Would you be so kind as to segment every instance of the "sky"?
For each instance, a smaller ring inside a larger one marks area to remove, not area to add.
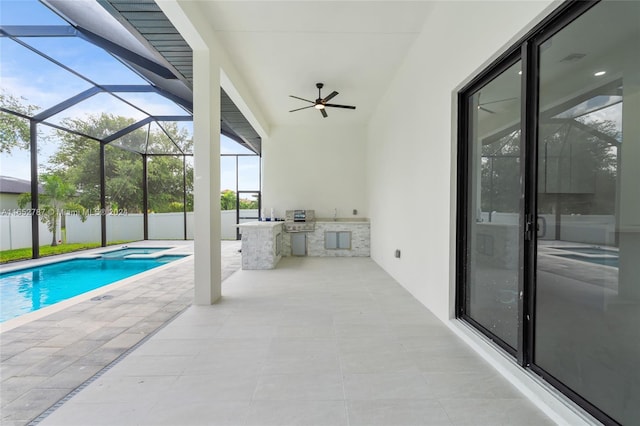
[[[24,104],[37,105],[40,112],[93,86],[89,83],[14,42],[0,36],[0,91],[20,99]],[[146,84],[147,82],[109,54],[83,40],[74,38],[29,38],[24,41],[65,65],[79,72],[98,84]],[[0,25],[67,25],[69,24],[36,0],[0,0]],[[65,118],[71,117],[76,118],[107,112],[140,120],[148,116],[110,95],[102,93],[94,96],[52,117],[48,121],[57,125]],[[152,115],[187,115],[184,109],[154,93],[127,93],[119,95]],[[0,174],[30,180],[29,156],[27,151],[15,150],[9,155],[0,153]],[[242,189],[259,190],[259,157],[241,159],[238,166]],[[235,176],[235,162],[222,159],[221,164],[221,189],[236,189]],[[246,149],[221,134],[221,153],[250,153]],[[47,159],[54,151],[54,143],[41,144],[39,155],[41,168],[46,167]],[[51,127],[40,125],[41,131],[47,134]],[[186,127],[192,132],[192,126],[189,122]]]

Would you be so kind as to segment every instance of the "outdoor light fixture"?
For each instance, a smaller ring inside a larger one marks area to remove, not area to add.
[[[594,76],[601,76],[606,74],[606,71],[599,71],[595,73],[594,72]]]
[[[318,89],[318,98],[314,101],[302,98],[292,95],[289,96],[313,104],[305,107],[294,109],[289,112],[293,112],[313,107],[321,112],[322,115],[325,119],[328,115],[325,109],[331,107],[347,109],[356,109],[356,106],[333,104],[327,102],[339,94],[337,91],[334,91],[326,97],[322,98],[321,91],[325,84],[321,83],[317,83],[316,86]]]

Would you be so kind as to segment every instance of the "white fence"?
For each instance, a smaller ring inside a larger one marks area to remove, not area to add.
[[[27,215],[22,216],[10,215],[0,216],[0,250],[26,248],[31,247],[32,243],[31,220],[31,216]],[[53,235],[48,229],[46,224],[39,222],[39,241],[40,245],[44,245],[51,244]],[[58,226],[57,238],[61,239],[60,227]]]
[[[606,245],[611,246],[615,244],[615,217],[612,215],[561,215],[561,231],[560,240],[588,244]],[[550,214],[540,215],[539,223],[540,229],[538,233],[538,238],[544,240],[552,240],[556,239],[556,219],[555,215]],[[517,225],[519,217],[516,213],[502,213],[494,212],[491,216],[491,223]],[[489,222],[489,213],[483,212],[481,217],[484,222]]]
[[[0,216],[0,250],[5,250],[31,247],[31,216]],[[143,214],[129,214],[125,215],[107,215],[107,241],[134,240],[140,240],[144,239],[143,222]],[[149,214],[149,240],[167,239],[184,239],[184,213],[161,213],[159,214]],[[65,218],[66,224],[66,243],[84,243],[101,241],[101,216],[95,215],[87,217],[86,221],[82,222],[79,216],[69,215]],[[221,211],[221,240],[236,240],[236,210]],[[48,230],[46,224],[39,223],[39,235],[40,245],[49,245],[52,240],[52,235]],[[187,239],[193,239],[194,231],[194,225],[193,212],[187,212]],[[256,217],[259,211],[255,210],[241,210],[241,216]],[[61,237],[60,229],[57,234],[60,241]],[[247,219],[240,222],[250,221],[256,219]]]
[[[236,210],[222,210],[221,213],[221,239],[226,240],[235,240],[237,235],[236,220]],[[258,217],[258,209],[246,209],[240,211],[240,217]],[[240,223],[244,223],[250,221],[254,221],[258,219],[240,219]]]

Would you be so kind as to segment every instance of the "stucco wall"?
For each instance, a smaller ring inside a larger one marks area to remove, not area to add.
[[[371,223],[372,258],[418,299],[443,320],[453,316],[453,270],[455,238],[455,125],[455,92],[501,51],[519,38],[549,11],[550,1],[483,2],[438,2],[415,43],[398,71],[369,123],[366,155],[367,167],[366,177]],[[412,217],[398,217],[398,211],[413,211]],[[402,249],[402,258],[394,258],[394,249]],[[398,209],[399,206],[409,206],[410,210]]]
[[[337,126],[319,125],[318,127],[308,126],[285,126],[273,127],[269,140],[263,146],[263,179],[264,183],[262,205],[267,213],[273,208],[277,217],[284,217],[285,210],[296,209],[314,209],[318,218],[333,217],[336,209],[338,217],[368,217],[365,190],[365,130],[362,125],[346,126]],[[352,215],[354,209],[358,210],[358,215]]]

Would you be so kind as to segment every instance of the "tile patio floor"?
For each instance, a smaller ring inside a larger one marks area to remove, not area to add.
[[[307,258],[284,258],[274,271],[237,271],[224,282],[222,302],[212,306],[191,306],[158,332],[41,421],[41,425],[299,425],[303,426],[374,425],[515,425],[549,425],[553,423],[369,258]],[[169,279],[178,280],[181,274],[177,271]]]
[[[143,278],[131,284],[106,292],[110,299],[85,301],[0,334],[0,425],[27,425],[58,401],[133,347],[191,304],[193,291],[193,260],[188,260],[166,271]],[[222,279],[226,278],[240,268],[239,241],[222,241]],[[166,244],[184,246],[184,253],[193,252],[193,242],[175,242],[149,241],[130,245],[144,245],[161,246]]]

